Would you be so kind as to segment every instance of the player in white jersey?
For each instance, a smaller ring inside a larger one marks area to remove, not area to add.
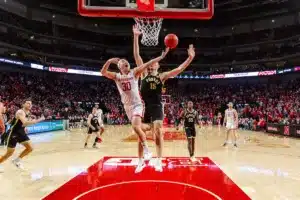
[[[144,151],[144,159],[149,160],[152,156],[149,150],[147,144],[145,132],[142,129],[142,119],[144,111],[144,106],[141,97],[139,93],[139,86],[138,81],[142,73],[151,65],[156,62],[160,61],[164,58],[167,53],[169,49],[166,49],[166,51],[162,53],[162,55],[154,59],[131,70],[130,65],[126,59],[113,58],[107,61],[104,65],[101,71],[102,75],[106,77],[115,81],[118,89],[121,96],[121,100],[124,106],[125,111],[129,120],[131,121],[132,127],[134,131],[138,136],[142,144]],[[113,72],[107,70],[111,64],[117,64],[117,65],[121,73],[117,73]],[[137,167],[136,173],[142,171]]]
[[[236,136],[235,132],[238,127],[238,115],[237,111],[233,108],[233,103],[230,102],[228,105],[228,109],[226,109],[225,114],[225,116],[223,125],[225,126],[226,125],[227,132],[226,133],[226,140],[224,144],[223,145],[224,147],[227,146],[229,138],[230,133],[233,133],[234,137],[234,147],[237,147],[236,140],[237,142],[237,134]]]

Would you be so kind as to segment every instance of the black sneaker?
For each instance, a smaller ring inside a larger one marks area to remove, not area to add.
[[[96,144],[95,145],[94,143],[93,148],[97,149],[98,148]]]
[[[234,143],[234,147],[237,148],[238,148],[236,143],[235,145]]]
[[[227,142],[226,141],[223,145],[223,147],[226,147],[227,146]]]

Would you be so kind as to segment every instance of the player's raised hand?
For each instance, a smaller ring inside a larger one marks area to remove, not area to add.
[[[194,58],[195,56],[195,49],[193,45],[194,44],[190,44],[188,49],[188,53],[189,57]]]
[[[168,53],[170,49],[171,48],[166,48],[165,51],[163,51],[161,55],[161,59],[165,58],[165,57]]]
[[[138,36],[142,34],[137,25],[133,25],[133,31],[134,35]]]
[[[118,64],[118,63],[120,60],[120,58],[113,58],[109,59],[109,62],[114,64]]]

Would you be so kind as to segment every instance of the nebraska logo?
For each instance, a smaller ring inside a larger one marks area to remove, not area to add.
[[[289,126],[284,126],[284,135],[290,135]]]
[[[49,67],[49,71],[56,72],[60,72],[67,73],[68,71],[68,69],[64,68],[53,67]]]
[[[276,74],[276,70],[271,70],[273,71],[263,71],[258,73],[258,76],[267,76]]]
[[[225,78],[225,75],[224,74],[221,74],[217,75],[211,75],[210,78],[213,79],[221,79]]]
[[[277,132],[279,130],[275,127],[267,127],[268,132],[269,131],[273,131]]]
[[[162,165],[165,166],[178,167],[176,166],[187,167],[193,166],[196,167],[204,166],[206,164],[202,164],[200,158],[199,160],[195,162],[191,162],[189,158],[162,158]],[[104,165],[109,166],[137,166],[139,162],[139,159],[137,158],[110,158],[104,162]],[[154,158],[150,160],[149,163],[150,166],[154,166],[156,162],[156,159]]]

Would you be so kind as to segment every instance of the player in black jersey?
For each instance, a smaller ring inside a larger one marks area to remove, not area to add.
[[[25,128],[27,126],[35,124],[45,120],[44,116],[37,120],[34,120],[30,119],[30,110],[32,106],[32,102],[30,100],[26,100],[24,104],[23,103],[23,108],[17,111],[14,118],[11,123],[12,124],[10,130],[7,141],[7,149],[6,153],[2,156],[0,156],[0,164],[4,162],[6,160],[14,154],[15,148],[17,144],[18,143],[22,144],[25,148],[17,158],[12,161],[17,167],[22,169],[23,167],[21,163],[21,159],[26,156],[30,153],[32,152],[33,148],[30,142],[30,140],[26,133]]]
[[[157,152],[157,161],[155,164],[155,171],[162,171],[162,164],[161,160],[162,156],[163,136],[162,131],[162,126],[164,114],[163,115],[162,96],[162,88],[165,81],[172,77],[175,77],[186,69],[190,64],[194,58],[195,52],[193,45],[190,45],[188,51],[188,57],[185,62],[178,67],[170,71],[164,72],[159,74],[158,70],[160,66],[158,62],[156,62],[149,67],[147,73],[143,74],[141,85],[141,92],[142,98],[145,104],[144,123],[143,128],[145,131],[150,130],[154,133]],[[134,39],[134,55],[135,61],[137,66],[140,66],[144,63],[139,53],[139,37],[141,33],[136,26],[133,27]],[[139,145],[139,154],[142,155],[143,149],[141,145]],[[166,49],[166,53],[167,51],[170,49]]]
[[[196,129],[195,125],[196,123],[200,125],[199,121],[198,120],[198,113],[197,111],[193,109],[193,103],[194,102],[190,101],[188,103],[187,109],[183,110],[180,115],[181,117],[184,121],[184,129],[187,137],[188,143],[188,149],[190,156],[190,157],[193,162],[196,161],[195,156],[194,158],[195,146]]]
[[[87,146],[87,144],[93,132],[94,133],[96,134],[95,142],[94,140],[93,148],[97,148],[96,144],[98,143],[96,142],[101,142],[100,133],[100,126],[97,112],[97,108],[95,106],[92,110],[92,112],[88,117],[87,123],[88,125],[88,129],[87,136],[86,138],[84,147],[86,148]]]

